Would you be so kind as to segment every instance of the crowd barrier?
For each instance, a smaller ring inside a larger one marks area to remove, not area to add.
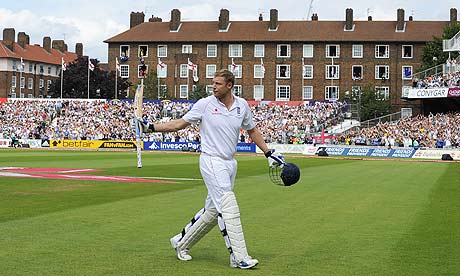
[[[396,148],[390,149],[382,147],[350,146],[339,146],[300,144],[268,144],[269,148],[284,154],[315,155],[322,151],[326,152],[328,156],[370,157],[404,158],[425,159],[433,159],[440,160],[443,155],[449,155],[455,160],[460,160],[460,149],[432,149],[420,148],[416,149],[412,148]],[[70,149],[126,149],[133,150],[137,147],[135,141],[101,140],[53,140],[19,139],[18,147],[35,148]],[[144,151],[184,151],[201,152],[201,145],[197,142],[161,142],[143,141],[141,145]],[[262,153],[258,147],[252,143],[238,143],[236,152],[258,153]],[[0,139],[0,148],[7,148],[11,147],[11,139]]]

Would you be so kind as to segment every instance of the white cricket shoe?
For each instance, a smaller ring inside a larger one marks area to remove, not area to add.
[[[249,269],[256,266],[259,263],[257,259],[253,259],[252,257],[248,255],[243,261],[237,262],[234,258],[232,254],[230,257],[230,267],[244,269]]]
[[[175,250],[177,254],[177,258],[180,260],[184,261],[188,261],[192,260],[192,256],[190,255],[189,254],[187,249],[183,250],[181,250],[178,248],[176,240],[175,241],[174,237],[170,239],[171,244],[174,249]]]

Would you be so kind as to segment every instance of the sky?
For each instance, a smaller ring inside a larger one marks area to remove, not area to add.
[[[224,2],[208,0],[149,0],[125,1],[113,0],[106,1],[94,0],[30,0],[12,1],[3,1],[0,10],[0,23],[1,29],[13,27],[16,31],[16,40],[18,32],[24,32],[30,36],[30,43],[42,45],[44,36],[50,36],[52,40],[64,39],[70,52],[75,52],[75,44],[79,42],[83,43],[83,53],[102,62],[107,62],[107,45],[103,41],[129,29],[130,12],[144,12],[146,22],[152,15],[162,18],[164,22],[170,21],[170,11],[176,8],[180,10],[182,21],[218,21],[220,8],[229,9],[230,21],[249,20],[258,20],[259,13],[263,14],[265,20],[269,19],[270,9],[278,9],[278,20],[305,20],[310,19],[312,13],[317,13],[320,20],[328,20],[341,21],[345,20],[345,11],[348,7],[353,9],[354,20],[367,20],[367,16],[371,15],[375,21],[386,20],[396,20],[396,12],[398,8],[404,9],[406,21],[411,14],[415,20],[428,21],[436,20],[445,21],[450,20],[450,8],[457,7],[457,15],[460,20],[460,2],[449,0],[436,1],[432,0],[423,1],[407,0],[402,1],[392,0],[378,1],[360,0],[346,1],[330,0],[326,1],[314,0],[233,0]]]

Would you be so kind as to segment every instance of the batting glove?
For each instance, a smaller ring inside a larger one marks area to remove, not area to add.
[[[153,132],[155,131],[154,124],[149,122],[148,120],[143,118],[137,117],[137,121],[138,121],[141,128],[142,128],[142,132],[145,133]]]
[[[266,152],[265,151],[265,155],[267,158],[269,166],[270,167],[280,166],[280,167],[284,166],[284,156],[280,153],[275,153],[275,149],[274,151],[273,149]]]

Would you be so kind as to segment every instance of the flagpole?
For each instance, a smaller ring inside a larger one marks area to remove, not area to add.
[[[190,71],[187,67],[187,73],[188,71],[187,76],[187,101],[189,97],[189,88],[190,90],[189,83],[189,71]]]
[[[304,80],[305,70],[304,59],[302,56],[302,84],[301,93],[303,99]]]
[[[89,65],[90,59],[88,56],[88,64],[87,68],[88,67],[87,69],[88,73],[87,88],[88,100],[90,97],[89,87],[90,83],[90,72]]]
[[[63,97],[63,71],[64,71],[61,65],[61,83],[60,96],[61,100]]]
[[[22,73],[23,69],[21,64],[20,77],[20,83],[19,87],[20,85],[19,97],[21,97],[22,91]],[[24,80],[24,84],[25,86],[25,82]]]
[[[117,84],[118,70],[118,69],[116,64],[115,77],[115,99],[117,99],[117,92],[118,88]]]

